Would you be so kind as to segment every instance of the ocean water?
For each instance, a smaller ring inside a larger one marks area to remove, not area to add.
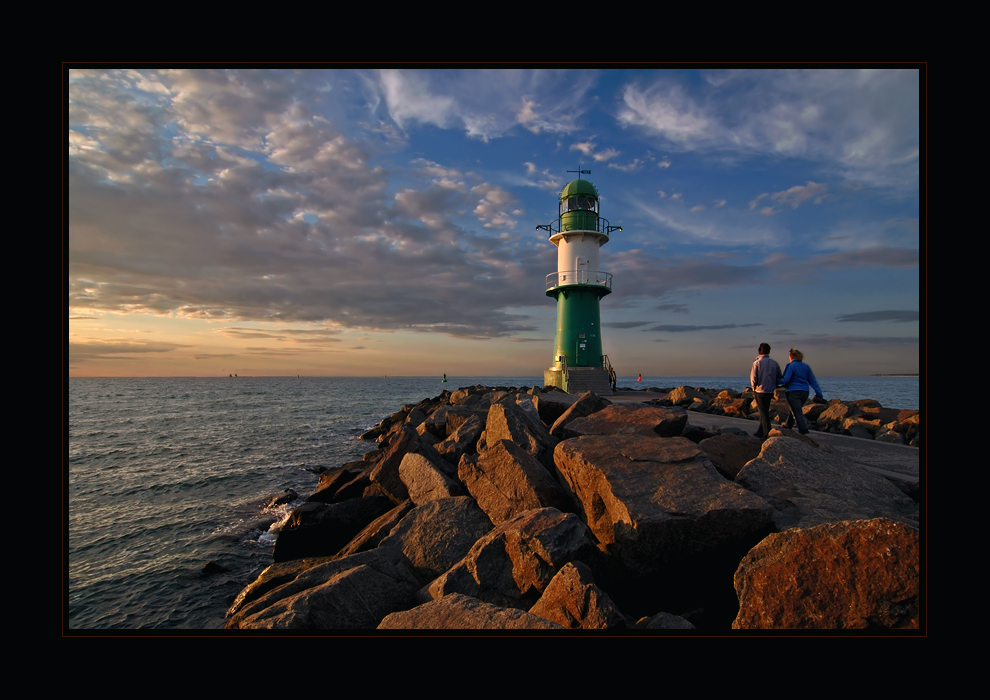
[[[70,630],[111,630],[220,629],[225,611],[239,591],[271,562],[271,551],[279,523],[296,503],[271,509],[264,506],[269,497],[291,487],[304,499],[317,484],[316,467],[336,467],[373,449],[374,445],[356,437],[401,407],[450,389],[476,385],[528,387],[543,384],[540,377],[452,377],[443,385],[436,377],[342,378],[239,378],[73,378],[69,380],[67,467],[68,512],[66,614],[65,627]],[[818,378],[827,398],[876,398],[886,407],[919,408],[918,377]],[[744,377],[619,377],[618,385],[636,388],[681,386],[743,389],[749,381]],[[206,562],[214,562],[227,570],[212,574],[202,573]]]

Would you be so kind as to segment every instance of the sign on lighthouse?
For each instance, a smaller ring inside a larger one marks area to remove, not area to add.
[[[557,320],[553,364],[545,373],[544,384],[558,387],[574,395],[593,389],[597,393],[611,393],[614,372],[607,356],[603,353],[599,301],[611,292],[612,275],[600,269],[600,248],[609,241],[609,234],[622,228],[609,225],[608,221],[600,216],[598,190],[590,181],[581,179],[581,175],[590,174],[590,170],[578,170],[578,178],[563,187],[560,194],[558,218],[549,224],[536,227],[548,232],[550,242],[558,248],[557,271],[546,277],[546,294],[557,300]]]

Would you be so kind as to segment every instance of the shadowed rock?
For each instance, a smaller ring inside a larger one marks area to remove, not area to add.
[[[919,617],[919,531],[903,523],[879,518],[823,524],[809,529],[794,529],[768,536],[741,561],[734,580],[740,604],[739,613],[732,625],[734,629],[840,629],[917,628]]]
[[[484,630],[519,629],[562,629],[561,626],[545,619],[521,610],[492,605],[471,597],[455,593],[402,612],[393,613],[385,617],[377,629],[480,629]]]
[[[276,571],[266,578],[269,583],[296,574],[291,579],[247,602],[243,602],[237,611],[232,613],[226,625],[227,629],[374,629],[388,613],[407,608],[414,604],[414,595],[418,582],[409,563],[399,549],[389,548],[372,550],[334,561],[323,559],[300,561],[294,568],[286,567],[281,577]]]
[[[590,415],[608,406],[612,405],[610,401],[599,396],[592,390],[581,395],[578,400],[569,407],[553,424],[549,432],[551,436],[559,440],[561,437],[563,428],[573,420]]]
[[[390,501],[382,497],[351,499],[337,504],[307,503],[292,511],[286,523],[279,532],[273,551],[273,561],[280,562],[306,557],[334,555],[368,524],[392,508]]]
[[[858,465],[846,461],[832,454],[814,448],[798,440],[781,437],[770,437],[763,445],[760,455],[745,466],[736,477],[736,483],[760,495],[774,507],[773,518],[778,530],[793,527],[809,527],[827,522],[888,517],[917,525],[918,511],[917,504],[886,479]]]
[[[479,438],[485,427],[485,421],[477,415],[469,415],[449,437],[434,446],[437,451],[447,464],[451,465],[451,471],[456,473],[456,467],[462,455],[476,451]]]
[[[574,559],[595,558],[596,552],[586,527],[575,514],[564,514],[551,507],[522,513],[502,523],[476,542],[464,558],[430,585],[425,592],[430,598],[437,599],[452,593],[463,593],[497,605],[529,610],[561,567]]]
[[[372,549],[378,546],[384,538],[388,536],[397,523],[415,506],[411,500],[404,502],[373,521],[363,529],[344,547],[332,558],[341,558]]]
[[[762,447],[763,441],[753,436],[742,436],[726,433],[702,441],[699,446],[709,457],[718,471],[729,479],[734,479],[745,464],[758,456]]]

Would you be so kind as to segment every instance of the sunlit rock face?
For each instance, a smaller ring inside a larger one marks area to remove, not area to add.
[[[880,629],[917,628],[919,624],[920,547],[918,531],[909,525],[883,518],[829,523],[806,529],[793,529],[771,535],[749,552],[739,565],[734,580],[740,607],[733,629]]]

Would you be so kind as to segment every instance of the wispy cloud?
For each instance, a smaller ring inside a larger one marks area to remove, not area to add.
[[[886,311],[864,312],[842,315],[839,316],[835,319],[840,322],[873,322],[880,321],[909,322],[918,321],[921,317],[919,311],[901,310],[884,310]]]

